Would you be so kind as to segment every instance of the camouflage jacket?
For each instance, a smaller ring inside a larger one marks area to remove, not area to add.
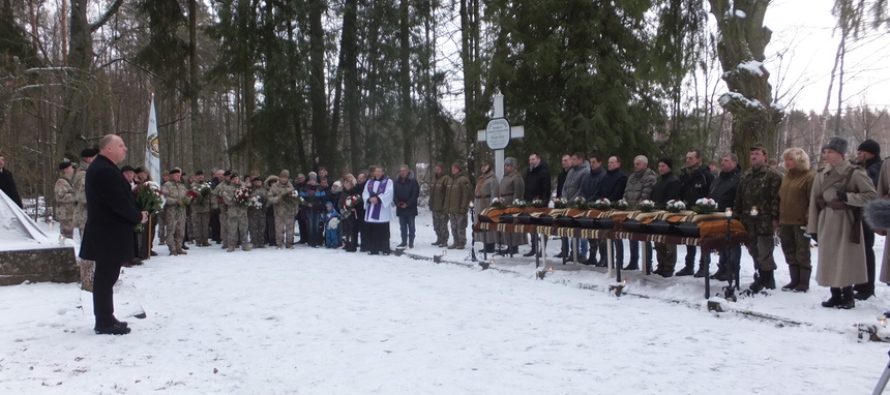
[[[235,200],[235,193],[244,186],[240,184],[227,184],[227,186],[221,189],[220,194],[227,209],[227,213],[231,216],[247,216],[247,206]]]
[[[55,215],[57,220],[73,220],[74,214],[73,210],[76,203],[76,198],[74,188],[72,184],[73,179],[73,175],[69,174],[64,174],[56,181],[54,189],[56,202]]]
[[[289,215],[295,215],[297,211],[298,207],[296,204],[290,203],[281,198],[285,195],[291,193],[294,189],[293,185],[289,182],[283,184],[280,182],[274,182],[268,191],[267,194],[269,202],[273,204],[273,209],[276,215],[282,216]]]
[[[191,201],[191,197],[187,195],[188,188],[181,182],[176,182],[171,180],[166,182],[162,187],[162,192],[166,200],[165,206],[165,210],[170,210],[174,209],[183,210]]]
[[[234,191],[234,187],[229,181],[225,181],[219,183],[212,191],[210,196],[211,206],[214,209],[220,209],[223,213],[227,212],[227,205],[224,201],[224,196],[227,190],[231,190]]]
[[[264,186],[256,187],[251,186],[251,198],[254,198],[255,196],[259,196],[260,200],[263,204],[263,209],[258,209],[251,207],[248,208],[248,213],[251,215],[265,215],[267,208],[269,204],[268,197],[268,192]]]
[[[733,210],[749,233],[756,235],[773,235],[772,220],[779,220],[779,191],[782,181],[782,176],[769,166],[765,165],[758,169],[749,169],[741,178],[738,188]],[[757,216],[752,216],[751,209],[757,207]]]
[[[86,206],[85,182],[85,178],[86,172],[90,164],[84,161],[76,171],[73,179],[72,186],[73,186],[77,204],[85,208]]]

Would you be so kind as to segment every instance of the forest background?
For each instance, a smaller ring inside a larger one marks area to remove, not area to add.
[[[763,22],[772,2],[763,0],[213,0],[0,0],[0,147],[24,197],[51,196],[59,161],[79,162],[78,153],[108,133],[121,134],[131,150],[125,163],[140,167],[144,162],[149,101],[155,91],[162,166],[194,170],[220,168],[275,174],[281,169],[307,171],[316,156],[336,175],[378,163],[392,170],[396,165],[472,160],[491,157],[491,150],[476,141],[476,131],[486,128],[493,93],[505,95],[507,119],[525,128],[525,139],[511,141],[506,154],[524,159],[531,151],[543,155],[556,175],[560,155],[577,151],[621,155],[629,171],[632,156],[673,157],[678,164],[687,150],[697,146],[709,160],[727,152],[738,152],[746,168],[748,148],[756,142],[767,144],[773,157],[788,147],[803,147],[817,163],[822,142],[832,134],[848,138],[853,146],[869,137],[890,148],[890,123],[886,103],[871,104],[843,88],[857,73],[845,60],[861,44],[882,39],[889,28],[887,0],[835,0],[831,12],[838,46],[823,48],[834,53],[822,109],[796,106],[808,82],[788,65],[807,61],[794,55],[794,42],[771,45],[772,32]]]

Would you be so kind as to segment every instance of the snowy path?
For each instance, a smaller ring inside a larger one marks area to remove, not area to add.
[[[37,284],[0,287],[0,392],[8,394],[140,394],[152,392],[186,394],[689,394],[755,394],[870,393],[887,360],[886,344],[857,342],[851,324],[874,315],[886,297],[887,287],[880,287],[878,301],[849,312],[817,308],[823,289],[805,295],[778,292],[771,297],[746,299],[738,305],[807,318],[814,325],[778,328],[774,322],[747,319],[731,313],[718,316],[703,309],[699,280],[630,278],[632,290],[665,299],[684,299],[684,305],[634,297],[615,298],[605,292],[579,289],[574,283],[609,283],[603,274],[591,271],[558,271],[544,281],[534,280],[531,259],[496,264],[520,274],[501,273],[394,257],[375,257],[299,246],[296,250],[258,250],[228,254],[218,248],[192,248],[186,257],[156,257],[142,267],[124,270],[122,302],[134,283],[149,319],[127,318],[134,333],[120,337],[93,335],[91,306],[85,304],[86,314],[77,308],[80,292],[75,284]],[[430,256],[438,250],[419,238],[415,252]]]

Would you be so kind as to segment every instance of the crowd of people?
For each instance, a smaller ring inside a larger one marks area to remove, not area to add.
[[[810,157],[800,148],[787,148],[780,156],[781,168],[760,143],[749,149],[750,169],[740,169],[738,156],[730,152],[705,165],[701,151],[690,148],[678,173],[672,158],[660,158],[653,167],[645,155],[633,157],[632,174],[623,173],[621,157],[579,153],[563,155],[554,191],[547,163],[536,152],[529,156],[527,169],[512,157],[504,159],[504,176],[498,180],[491,162],[482,160],[478,177],[473,181],[463,163],[435,163],[427,183],[436,239],[432,245],[459,250],[467,248],[468,213],[471,207],[479,214],[496,198],[508,203],[515,199],[549,201],[553,198],[624,201],[632,208],[647,199],[662,207],[673,199],[692,207],[702,198],[714,199],[719,210],[730,210],[751,236],[746,248],[756,267],[750,290],[776,289],[774,247],[780,244],[791,276],[781,290],[808,292],[813,270],[810,254],[811,240],[819,243],[819,265],[815,277],[818,283],[831,289],[823,307],[855,308],[855,301],[873,297],[876,278],[874,247],[875,233],[862,218],[861,208],[873,199],[890,197],[890,166],[880,158],[880,145],[871,139],[859,145],[853,160],[845,140],[834,136],[822,148],[822,165],[812,171]],[[264,178],[256,170],[245,174],[215,168],[207,181],[202,170],[189,175],[176,166],[168,170],[158,184],[164,198],[163,210],[149,217],[144,210],[145,230],[132,232],[130,253],[118,253],[109,259],[132,266],[157,253],[151,251],[155,235],[171,256],[187,254],[188,245],[210,248],[212,240],[229,252],[269,247],[292,249],[295,244],[366,252],[372,255],[391,254],[389,222],[398,216],[401,248],[414,248],[420,184],[408,165],[401,165],[395,178],[389,178],[381,166],[372,166],[356,175],[345,172],[335,181],[317,157],[311,172],[291,178],[288,169]],[[100,238],[89,236],[90,227],[99,228],[108,202],[97,203],[104,194],[90,190],[90,171],[98,157],[105,173],[111,164],[131,192],[152,181],[145,168],[116,167],[127,151],[119,137],[109,134],[98,148],[83,149],[79,166],[61,162],[55,189],[55,216],[65,237],[72,237],[76,227],[83,239],[82,258],[96,260],[97,332],[119,334],[129,330],[109,313],[108,290],[117,276],[98,267],[110,257],[94,257]],[[622,240],[564,240],[557,257],[575,256],[582,264],[595,266],[622,265],[624,270],[638,270],[643,265],[662,277],[691,276],[730,281],[739,268],[742,246],[732,246],[721,252],[713,274],[709,254],[687,245],[684,265],[677,271],[678,252],[675,244],[630,242],[627,263]],[[486,252],[512,255],[529,242],[525,234],[485,231],[472,235]],[[12,177],[0,155],[0,188],[18,204],[22,205]],[[890,282],[890,264],[886,248],[880,281]],[[533,237],[526,258],[541,253],[538,241]],[[128,221],[138,225],[137,211],[128,205]],[[613,243],[613,262],[607,262],[606,243]]]

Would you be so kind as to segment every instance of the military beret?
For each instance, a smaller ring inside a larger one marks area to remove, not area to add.
[[[202,170],[198,170],[193,174],[198,175],[204,175],[204,171]]]
[[[233,172],[229,170],[225,170],[223,174],[224,177],[228,177],[232,175],[233,173]]]
[[[121,168],[121,172],[133,171],[135,174],[136,170],[133,167],[129,165],[126,165]]]
[[[72,166],[72,165],[70,161],[63,161],[65,162],[61,162],[58,166],[59,170],[63,170],[68,168]]]
[[[80,156],[83,158],[95,157],[99,154],[99,150],[95,148],[86,148],[81,151]]]

